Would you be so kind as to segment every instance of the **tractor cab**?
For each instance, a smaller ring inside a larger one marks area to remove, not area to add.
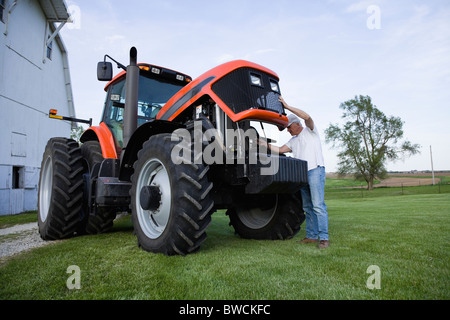
[[[137,124],[138,127],[152,119],[155,119],[157,114],[170,98],[188,83],[192,81],[191,77],[171,70],[146,64],[139,64],[140,73],[139,78]],[[102,120],[108,127],[115,138],[116,147],[119,151],[123,146],[124,111],[126,98],[126,72],[124,71],[107,84],[105,88],[107,94],[103,113]]]

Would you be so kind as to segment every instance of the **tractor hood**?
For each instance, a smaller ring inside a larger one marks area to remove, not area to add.
[[[227,115],[232,121],[237,122],[244,120],[250,120],[261,121],[276,125],[282,131],[288,124],[288,120],[286,116],[284,108],[277,98],[281,95],[279,87],[279,78],[276,73],[264,67],[254,63],[242,60],[236,60],[221,65],[205,73],[187,85],[170,99],[157,115],[157,119],[171,121],[176,119],[183,111],[192,106],[206,95],[210,97]]]

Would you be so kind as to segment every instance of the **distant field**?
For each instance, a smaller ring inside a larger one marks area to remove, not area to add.
[[[374,180],[374,187],[393,187],[420,186],[433,185],[433,178],[431,173],[393,173],[389,174],[388,178],[383,180]],[[353,177],[349,176],[340,177],[334,173],[327,173],[326,188],[356,188],[360,187],[365,188],[367,187],[366,181],[356,181]],[[435,184],[446,184],[450,183],[450,172],[441,172],[435,174],[434,181]]]

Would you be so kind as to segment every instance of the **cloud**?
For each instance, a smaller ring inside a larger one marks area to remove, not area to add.
[[[218,64],[222,64],[229,61],[235,60],[235,58],[232,54],[226,53],[219,55],[215,60]]]
[[[348,13],[352,13],[362,11],[366,11],[369,6],[374,5],[374,2],[376,1],[370,0],[364,0],[352,4],[345,9],[345,12]]]
[[[278,50],[271,48],[267,48],[269,49],[261,49],[256,51],[255,54],[259,55],[269,53],[275,52]]]
[[[274,70],[280,77],[283,94],[289,103],[311,112],[321,130],[340,117],[339,104],[357,94],[369,94],[384,112],[398,116],[405,120],[405,134],[413,142],[436,146],[436,163],[450,156],[444,152],[439,156],[438,145],[445,146],[449,137],[442,134],[449,116],[450,44],[450,5],[414,0],[391,1],[377,0],[280,1],[275,9],[264,1],[256,9],[252,1],[234,1],[219,3],[212,1],[185,2],[173,1],[139,1],[132,7],[119,1],[103,1],[69,0],[69,4],[79,4],[81,11],[81,29],[63,29],[63,38],[69,53],[72,81],[77,115],[81,118],[93,117],[96,124],[100,118],[105,97],[104,84],[96,81],[96,64],[106,53],[126,65],[130,46],[138,47],[138,61],[151,63],[186,73],[195,78],[219,64],[238,59],[250,60]],[[380,6],[383,26],[382,30],[369,30],[366,25],[370,5]],[[434,115],[434,125],[427,127],[427,136],[417,126],[423,126],[423,113]],[[420,169],[427,166],[420,158],[398,166]],[[274,137],[281,143],[290,137],[285,131]],[[334,167],[332,154],[326,158],[330,171]],[[444,170],[449,165],[441,165]]]
[[[116,34],[114,35],[113,35],[106,37],[106,40],[111,43],[113,43],[119,40],[121,40],[125,39],[125,36]]]

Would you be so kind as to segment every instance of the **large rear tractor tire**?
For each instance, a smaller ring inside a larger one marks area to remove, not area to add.
[[[230,209],[226,213],[230,219],[230,223],[240,237],[247,239],[268,240],[283,240],[293,238],[299,231],[301,225],[305,219],[301,199],[297,196],[293,194],[270,194],[260,198],[256,201],[251,201],[247,204],[242,204]]]
[[[45,149],[41,166],[38,197],[38,227],[41,238],[45,240],[55,240],[69,238],[74,235],[83,219],[82,203],[83,201],[83,173],[85,169],[83,164],[83,160],[79,146],[77,142],[73,140],[64,138],[53,138],[48,141]]]
[[[171,255],[185,255],[197,251],[206,238],[206,230],[211,221],[211,215],[214,205],[210,195],[213,185],[208,179],[207,174],[209,167],[202,164],[174,164],[182,162],[172,158],[172,151],[179,142],[171,140],[171,134],[158,134],[147,140],[138,154],[138,159],[134,165],[134,173],[131,178],[132,183],[131,194],[132,219],[139,246],[146,251]],[[174,151],[174,158],[178,157]]]
[[[85,228],[86,233],[91,234],[97,234],[109,232],[113,227],[113,222],[116,216],[116,212],[114,208],[102,207],[96,207],[96,215],[88,215]],[[101,147],[99,141],[86,141],[81,147],[81,151],[83,157],[87,163],[89,168],[89,174],[92,175],[92,170],[95,164],[100,163],[104,160]]]

